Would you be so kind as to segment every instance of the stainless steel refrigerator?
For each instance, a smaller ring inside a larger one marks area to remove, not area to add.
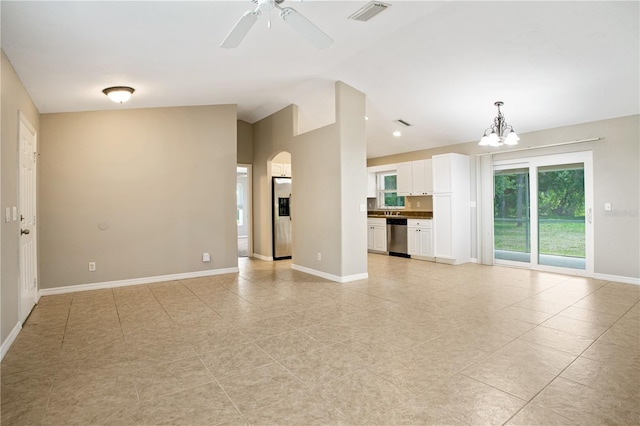
[[[272,181],[273,235],[273,260],[287,259],[291,258],[292,252],[292,245],[291,216],[290,212],[291,194],[291,177],[273,177]]]

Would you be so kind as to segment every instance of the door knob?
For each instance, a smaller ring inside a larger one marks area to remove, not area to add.
[[[21,229],[21,235],[26,234],[30,234],[30,230],[28,229]]]

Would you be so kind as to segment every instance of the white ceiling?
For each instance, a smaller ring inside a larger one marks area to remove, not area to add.
[[[310,130],[334,121],[333,84],[339,79],[367,94],[368,158],[476,140],[493,120],[496,100],[504,100],[503,114],[518,133],[640,113],[639,2],[440,2],[387,0],[393,6],[366,23],[346,19],[367,1],[285,1],[285,5],[296,9],[335,39],[332,47],[318,51],[273,13],[271,30],[264,14],[238,49],[228,50],[218,46],[243,12],[255,6],[249,1],[153,1],[35,2],[1,1],[1,45],[41,113],[149,107],[218,104],[238,104],[238,118],[252,123],[290,104],[300,105],[300,130]],[[131,101],[122,107],[109,101],[100,90],[113,85],[129,85],[137,89]],[[412,124],[399,139],[390,135],[399,117]]]

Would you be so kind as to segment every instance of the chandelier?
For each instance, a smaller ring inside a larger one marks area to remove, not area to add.
[[[516,145],[520,139],[511,126],[509,126],[499,108],[505,104],[501,100],[494,103],[498,110],[498,114],[491,126],[485,130],[484,134],[479,143],[480,146],[488,146],[497,147],[503,145]]]

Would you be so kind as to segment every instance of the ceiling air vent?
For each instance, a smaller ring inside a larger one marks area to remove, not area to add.
[[[390,6],[390,4],[374,1],[367,4],[363,7],[348,17],[349,19],[361,21],[365,22],[369,20]]]
[[[410,127],[411,125],[411,124],[401,119],[398,119],[393,121],[395,122],[402,125],[406,127]]]

